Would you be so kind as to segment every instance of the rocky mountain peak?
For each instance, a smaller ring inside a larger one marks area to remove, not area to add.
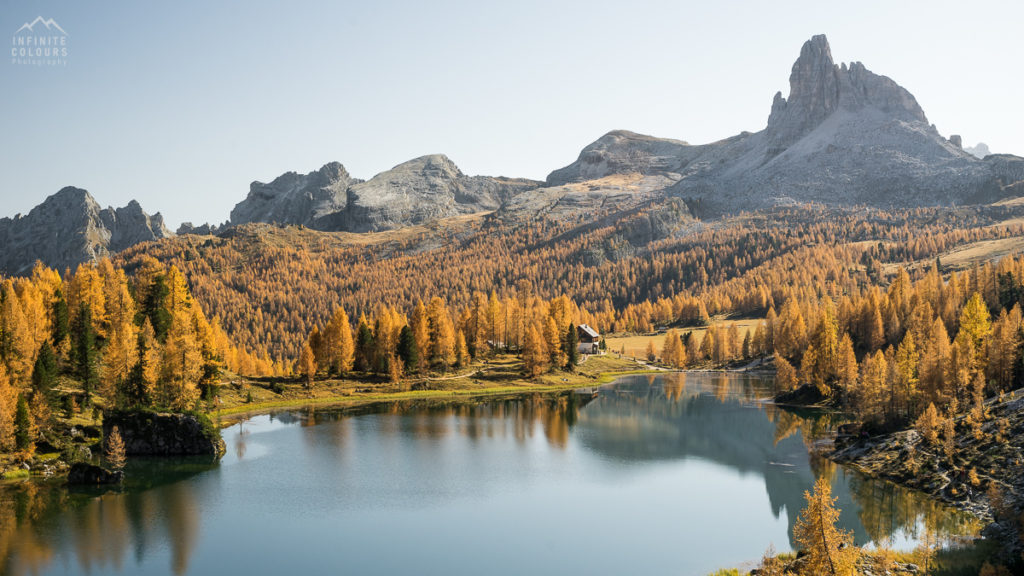
[[[980,160],[963,148],[959,136],[943,137],[929,121],[914,96],[890,78],[873,73],[860,62],[836,65],[826,36],[818,35],[805,42],[791,71],[789,95],[775,94],[766,129],[756,133],[745,132],[717,142],[690,146],[680,141],[642,136],[623,131],[610,132],[585,148],[575,162],[548,175],[548,187],[591,181],[590,189],[607,187],[609,175],[642,176],[630,185],[633,190],[645,190],[662,185],[668,194],[686,198],[706,216],[764,206],[788,205],[797,202],[815,202],[832,205],[925,206],[986,202],[1015,195],[1024,181],[1024,158],[989,155]],[[558,192],[562,204],[575,199],[564,196],[573,190]]]
[[[547,184],[552,186],[575,182],[601,178],[610,174],[634,172],[644,174],[679,171],[681,162],[680,158],[690,146],[687,142],[653,137],[624,130],[612,130],[583,149],[578,159],[574,164],[552,172],[547,179]]]
[[[767,127],[768,155],[772,158],[812,131],[839,109],[856,112],[871,107],[897,120],[927,122],[926,116],[912,95],[889,78],[872,73],[860,62],[838,65],[834,63],[827,38],[823,35],[817,35],[805,42],[791,72],[789,98],[783,98],[781,92],[775,95]]]
[[[820,124],[838,108],[840,100],[838,70],[833,61],[829,44],[824,35],[818,35],[805,42],[791,72],[789,98],[783,98],[781,92],[775,95],[768,121],[769,155],[773,156],[791,145]]]
[[[289,223],[316,226],[319,219],[343,209],[347,203],[346,192],[349,186],[360,181],[352,178],[340,162],[330,162],[316,170],[303,175],[292,171],[282,174],[269,183],[254,181],[245,200],[237,204],[231,213],[231,223],[238,224],[257,222]]]
[[[137,243],[168,237],[173,235],[165,226],[162,215],[149,216],[137,201],[131,201],[126,207],[102,209],[90,193],[83,189],[69,186],[50,196],[26,215],[0,219],[0,242],[5,248],[0,254],[0,272],[16,275],[29,272],[35,261],[40,260],[52,267],[63,269],[104,257]]]
[[[977,145],[972,147],[970,146],[964,148],[965,151],[980,159],[982,159],[991,154],[991,152],[987,144],[983,142],[979,142]]]
[[[408,174],[417,173],[429,177],[448,179],[455,179],[464,176],[464,175],[455,163],[444,154],[430,154],[413,159],[398,165],[383,174]]]
[[[72,186],[66,186],[45,199],[43,205],[79,205],[83,204],[96,207],[98,209],[98,204],[88,191],[83,189]]]

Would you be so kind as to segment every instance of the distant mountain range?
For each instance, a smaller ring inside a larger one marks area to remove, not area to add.
[[[804,44],[791,72],[789,97],[776,93],[765,129],[702,145],[620,131],[610,132],[583,149],[576,162],[552,172],[543,183],[525,179],[464,175],[448,157],[438,154],[413,159],[365,181],[352,177],[340,163],[333,162],[305,175],[289,172],[268,183],[252,182],[247,197],[236,205],[226,226],[265,223],[300,225],[320,231],[375,232],[420,225],[456,216],[486,212],[508,222],[542,217],[583,219],[633,208],[648,200],[678,196],[700,218],[795,203],[900,207],[978,204],[1024,195],[1024,157],[988,153],[987,147],[964,150],[959,136],[942,137],[928,119],[912,94],[892,80],[869,71],[860,62],[836,65],[825,36],[815,36]],[[0,257],[0,272],[24,274],[37,258],[54,267],[69,266],[120,250],[135,243],[169,237],[160,215],[149,217],[135,201],[125,208],[100,210],[85,190],[65,188],[24,217],[0,220],[0,236],[7,248]],[[178,233],[219,234],[223,227],[185,224]]]
[[[560,185],[628,173],[663,176],[673,181],[663,192],[699,201],[709,214],[747,210],[794,202],[814,202],[837,205],[863,204],[882,207],[905,207],[985,203],[1024,193],[1024,158],[993,154],[981,159],[962,149],[960,137],[943,138],[928,120],[913,95],[889,78],[872,73],[860,63],[835,65],[825,36],[816,36],[805,43],[791,73],[789,98],[776,93],[765,130],[741,134],[715,143],[694,146],[680,141],[655,138],[622,131],[612,132],[585,148],[576,162],[549,175],[547,185]]]
[[[315,229],[331,231],[372,232],[420,224],[443,218],[497,209],[513,195],[538,187],[541,183],[530,180],[464,175],[454,163],[444,155],[437,154],[420,157],[401,164],[366,181],[352,178],[341,164],[334,162],[306,175],[288,172],[268,184],[257,182],[251,183],[249,196],[231,211],[231,225],[260,222],[305,225]]]

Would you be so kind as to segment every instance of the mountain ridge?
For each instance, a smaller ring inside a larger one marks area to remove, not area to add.
[[[766,127],[757,133],[746,132],[709,144],[689,145],[681,141],[612,130],[585,148],[574,163],[551,172],[546,181],[549,186],[577,183],[616,174],[660,175],[674,181],[662,192],[700,202],[709,215],[804,202],[840,205],[863,204],[885,207],[929,206],[989,202],[1024,192],[1024,159],[1014,156],[979,159],[962,149],[959,136],[941,137],[911,93],[890,78],[870,72],[861,62],[836,65],[825,35],[818,35],[805,42],[791,72],[789,98],[775,94]]]
[[[231,225],[259,222],[303,225],[323,231],[376,232],[420,224],[443,218],[498,209],[514,193],[538,187],[540,183],[525,179],[466,175],[444,154],[430,154],[406,161],[365,181],[351,177],[340,162],[329,163],[317,171],[304,175],[288,172],[268,183],[253,182],[247,197],[236,205],[231,214]]]
[[[1006,154],[977,154],[979,150],[963,148],[960,136],[942,137],[912,94],[889,77],[872,72],[860,62],[835,64],[827,38],[818,34],[805,42],[791,69],[788,97],[775,93],[764,129],[694,146],[683,140],[651,136],[613,129],[582,149],[576,161],[552,171],[543,182],[528,179],[466,175],[444,154],[429,154],[403,162],[366,180],[355,178],[337,161],[307,173],[287,172],[267,183],[252,181],[246,198],[236,204],[225,226],[183,224],[178,233],[221,235],[230,227],[250,223],[298,225],[321,231],[361,233],[403,229],[472,214],[494,213],[493,218],[510,223],[546,218],[568,222],[593,221],[664,198],[682,199],[681,217],[713,218],[719,215],[807,203],[901,208],[989,203],[1024,194],[1024,158]],[[134,200],[122,209],[101,209],[84,190],[68,187],[35,208],[28,217],[0,220],[0,237],[11,247],[0,259],[0,271],[25,274],[37,258],[59,268],[102,257],[137,243],[171,237],[159,214],[149,217]],[[57,196],[63,198],[58,210],[51,202]]]

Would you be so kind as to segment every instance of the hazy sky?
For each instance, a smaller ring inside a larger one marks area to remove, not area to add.
[[[0,0],[0,35],[7,37],[38,16],[54,19],[68,34],[66,66],[43,66],[0,61],[4,99],[0,112],[0,217],[26,211],[67,184],[88,189],[102,205],[122,206],[134,197],[150,212],[163,212],[173,230],[181,221],[223,222],[254,180],[267,181],[286,171],[308,172],[337,159],[356,177],[366,178],[416,156],[445,152],[466,173],[544,178],[550,171],[574,161],[582,147],[615,128],[702,143],[765,127],[774,92],[788,93],[788,75],[803,42],[816,33],[827,33],[836,62],[862,61],[871,71],[891,77],[913,93],[942,135],[961,134],[968,146],[983,140],[995,152],[1024,153],[1024,111],[1021,107],[1024,1],[1002,1],[713,2],[643,1],[390,2],[386,1],[104,2]]]

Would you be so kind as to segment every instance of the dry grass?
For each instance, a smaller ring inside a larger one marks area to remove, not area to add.
[[[628,357],[643,358],[646,354],[646,350],[649,342],[653,342],[655,353],[659,355],[664,342],[665,332],[662,331],[652,334],[610,336],[606,337],[608,352],[621,352],[624,348],[624,355]],[[753,331],[763,319],[753,318],[731,320],[723,318],[714,318],[713,323],[726,328],[730,324],[736,324],[741,342],[748,331]],[[690,330],[699,345],[702,341],[707,328],[701,327],[679,329],[681,335]]]
[[[992,205],[997,206],[1017,206],[1024,205],[1024,197],[1013,197],[996,202]]]
[[[258,412],[278,408],[318,404],[357,405],[388,401],[550,391],[592,386],[602,384],[620,374],[637,372],[645,367],[626,359],[611,355],[591,356],[573,373],[554,371],[532,379],[522,376],[523,364],[520,358],[510,355],[500,355],[485,362],[478,362],[461,372],[411,380],[406,382],[392,383],[375,379],[334,379],[317,381],[311,390],[306,390],[299,379],[279,379],[256,381],[238,379],[221,387],[218,405],[207,404],[205,408],[212,414],[220,416]]]
[[[403,243],[420,238],[434,238],[460,233],[471,227],[480,225],[491,212],[480,212],[441,219],[427,224],[404,227],[400,229],[377,232],[358,233],[346,232],[323,232],[296,225],[281,226],[263,223],[254,223],[243,225],[235,230],[235,234],[250,239],[252,247],[257,250],[262,246],[269,246],[275,248],[295,248],[317,253],[355,247],[362,247]],[[214,236],[184,235],[171,240],[182,247],[187,246],[192,248],[207,243],[219,244],[228,240]]]
[[[1007,255],[1024,253],[1024,236],[979,241],[962,245],[938,255],[944,270],[955,269],[960,270],[970,268],[976,262],[994,261]],[[935,258],[928,258],[910,263],[888,263],[883,266],[883,272],[887,274],[894,274],[901,266],[909,270],[928,268],[935,262]]]

